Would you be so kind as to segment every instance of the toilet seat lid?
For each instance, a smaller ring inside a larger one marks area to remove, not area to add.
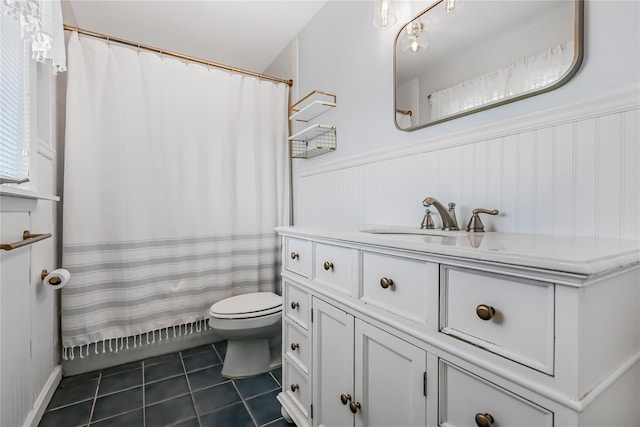
[[[272,292],[258,292],[234,296],[215,303],[211,306],[210,314],[215,317],[253,317],[271,314],[282,310],[282,297]]]

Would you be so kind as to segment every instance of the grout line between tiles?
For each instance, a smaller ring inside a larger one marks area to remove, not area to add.
[[[275,424],[284,419],[285,418],[281,417],[260,426],[261,427],[267,427]]]
[[[241,400],[241,401],[249,415],[251,419],[256,427],[258,426],[258,424],[254,416],[242,395],[239,390],[234,380],[231,380],[231,382]]]
[[[102,371],[99,375],[94,396],[90,413],[88,423],[89,426],[91,424],[97,399],[98,394],[102,377]]]
[[[273,373],[273,370],[269,372],[269,373],[276,383],[278,384],[279,388],[282,388],[282,386],[281,382],[277,379]],[[276,370],[278,369],[280,368],[276,368]]]
[[[198,424],[201,427],[202,427],[200,420],[200,416],[196,405],[191,386],[184,362],[182,354],[182,352],[179,352],[180,361],[182,365],[183,369],[183,373],[185,377],[187,384],[189,392],[189,396],[190,396]]]
[[[146,392],[145,371],[145,362],[143,359],[141,363],[142,371],[142,416],[143,422],[142,427],[146,427]]]

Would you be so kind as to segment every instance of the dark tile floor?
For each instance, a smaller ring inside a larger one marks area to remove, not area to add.
[[[221,342],[81,375],[63,378],[40,422],[39,427],[117,426],[130,427],[157,427],[161,426],[202,427],[247,427],[266,426],[272,427],[293,426],[282,419],[279,404],[275,397],[281,388],[281,369],[257,376],[238,380],[228,380],[221,375],[222,363],[226,350],[226,342]]]

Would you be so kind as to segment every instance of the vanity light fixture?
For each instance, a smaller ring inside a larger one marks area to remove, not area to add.
[[[415,55],[423,51],[428,47],[428,43],[426,40],[426,33],[422,34],[424,31],[424,25],[420,19],[418,19],[409,23],[405,28],[405,37],[403,40],[401,50],[410,55]]]
[[[394,13],[394,6],[392,0],[375,0],[374,4],[373,25],[378,28],[383,29],[390,28],[395,24],[397,19]]]

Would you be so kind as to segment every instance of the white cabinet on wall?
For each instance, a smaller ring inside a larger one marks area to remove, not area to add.
[[[299,426],[521,426],[640,425],[640,407],[627,403],[640,401],[640,244],[636,241],[563,240],[489,233],[471,239],[463,231],[456,237],[413,235],[377,235],[340,227],[282,227],[277,230],[283,237],[285,303],[283,391],[278,397],[285,413]]]

